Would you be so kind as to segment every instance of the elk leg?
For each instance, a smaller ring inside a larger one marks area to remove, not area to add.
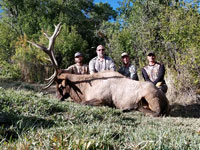
[[[145,106],[145,108],[142,106],[141,105],[138,109],[138,111],[143,112],[143,113],[148,115],[151,116],[156,117],[160,116],[160,113],[155,112],[151,110]]]
[[[150,106],[153,106],[148,103],[145,98],[142,98],[140,102],[139,103],[138,111],[142,112],[147,115],[157,117],[155,116],[160,116],[160,113],[157,111],[153,111],[157,109],[152,109],[152,107]]]
[[[121,110],[124,112],[129,112],[135,110],[137,110],[138,106],[137,102],[136,104],[133,105],[128,108]]]
[[[95,106],[103,106],[102,100],[94,99],[90,100],[89,100],[82,103],[82,104],[86,105]]]

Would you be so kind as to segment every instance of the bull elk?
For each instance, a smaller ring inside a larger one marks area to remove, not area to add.
[[[126,111],[137,110],[142,112],[148,115],[154,116],[158,116],[163,115],[168,113],[169,107],[169,103],[164,93],[151,83],[150,82],[136,81],[127,78],[123,76],[118,72],[110,71],[101,72],[90,75],[78,75],[66,73],[62,73],[62,69],[59,69],[58,64],[55,58],[53,50],[56,38],[61,30],[61,24],[55,25],[55,30],[52,36],[50,38],[45,32],[44,34],[49,40],[49,44],[48,48],[30,41],[28,42],[37,47],[41,49],[48,54],[53,65],[55,69],[54,74],[48,79],[49,81],[45,88],[49,87],[53,84],[54,80],[56,84],[56,89],[59,97],[62,101],[66,98],[70,97],[76,102],[82,104],[96,106],[108,106],[117,108]]]

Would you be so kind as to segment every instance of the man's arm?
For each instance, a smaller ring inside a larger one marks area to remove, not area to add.
[[[73,69],[74,65],[69,66],[67,69],[63,69],[62,72],[65,73],[73,73]]]
[[[135,66],[133,65],[132,64],[129,70],[130,72],[130,78],[134,80],[138,80],[136,81],[140,80],[138,79],[137,70]]]
[[[89,65],[86,65],[86,74],[89,74]]]
[[[142,70],[142,75],[145,81],[153,82],[149,79],[149,77],[145,69],[143,67]]]
[[[119,73],[123,75],[123,71],[122,66],[118,71]]]
[[[110,63],[109,70],[115,71],[115,65],[114,61],[110,58]]]
[[[89,73],[92,74],[96,72],[95,69],[95,62],[93,58],[91,61],[90,59],[89,66]]]

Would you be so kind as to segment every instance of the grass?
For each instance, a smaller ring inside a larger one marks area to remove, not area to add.
[[[14,89],[4,85],[0,89],[0,149],[21,150],[30,150],[35,149],[42,150],[49,149],[56,149],[61,150],[72,149],[85,150],[89,149],[94,150],[98,149],[129,150],[133,149],[140,150],[140,149],[147,150],[189,150],[187,149],[195,150],[200,149],[200,119],[191,115],[183,117],[171,117],[173,116],[155,118],[146,116],[139,112],[135,112],[123,113],[119,110],[106,107],[96,107],[84,106],[68,101],[60,102],[49,94],[45,94],[41,92],[35,92],[31,86],[26,86],[22,89],[18,88]]]

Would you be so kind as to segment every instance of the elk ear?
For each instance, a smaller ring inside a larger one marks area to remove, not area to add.
[[[64,73],[62,73],[58,75],[57,78],[58,79],[63,80],[67,80],[68,76],[67,78],[68,74]]]

